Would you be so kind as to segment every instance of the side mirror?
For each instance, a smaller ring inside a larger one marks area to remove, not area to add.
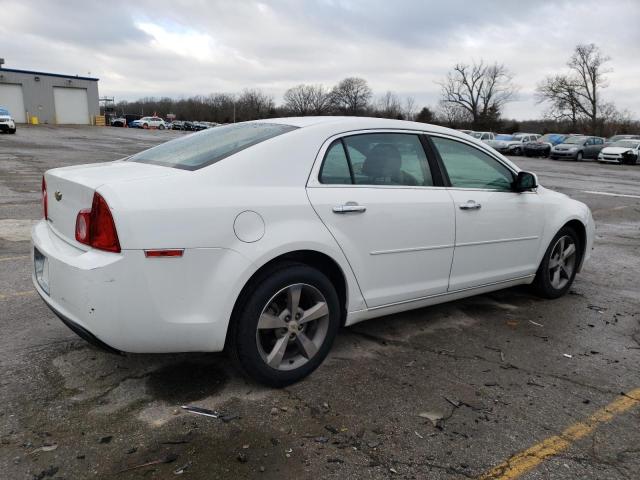
[[[536,175],[532,173],[524,171],[520,171],[512,184],[512,187],[515,192],[519,192],[530,191],[538,187],[538,184]]]

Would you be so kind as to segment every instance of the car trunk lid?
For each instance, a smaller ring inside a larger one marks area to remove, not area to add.
[[[172,175],[187,174],[185,171],[154,165],[122,161],[60,168],[47,171],[45,177],[47,196],[47,206],[49,225],[58,235],[73,244],[87,248],[75,240],[75,233],[76,219],[79,211],[85,209],[91,209],[94,193],[103,185]],[[117,214],[114,218],[117,227]]]

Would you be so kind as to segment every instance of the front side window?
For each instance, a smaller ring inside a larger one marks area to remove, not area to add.
[[[212,164],[247,148],[279,135],[289,132],[298,128],[294,126],[263,122],[252,122],[227,125],[185,136],[165,143],[131,156],[128,161],[153,164],[189,170],[195,170]]]
[[[433,142],[439,153],[450,180],[452,187],[461,188],[475,188],[510,191],[514,177],[512,172],[494,158],[472,146],[453,140],[437,137],[432,137]]]
[[[320,182],[325,184],[338,183],[351,183],[359,185],[420,186],[433,186],[433,180],[424,149],[418,135],[412,134],[390,133],[374,133],[349,136],[333,143],[327,151],[320,174]]]

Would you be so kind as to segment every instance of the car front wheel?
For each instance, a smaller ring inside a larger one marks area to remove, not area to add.
[[[165,126],[161,124],[161,125],[158,126],[159,130],[164,130],[165,128]]]
[[[533,285],[538,294],[543,297],[553,299],[563,296],[570,288],[575,278],[580,259],[580,241],[575,231],[569,227],[563,227],[556,235],[551,242],[540,265],[535,277]]]
[[[340,325],[341,312],[337,293],[330,280],[321,272],[304,264],[289,263],[269,272],[247,287],[234,314],[227,342],[231,355],[248,376],[264,384],[275,387],[283,387],[304,378],[317,368],[328,354]]]

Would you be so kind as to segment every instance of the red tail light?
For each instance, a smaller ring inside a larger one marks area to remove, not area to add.
[[[114,221],[109,206],[101,195],[95,192],[93,199],[91,210],[84,209],[77,214],[75,235],[78,242],[88,245],[94,248],[117,253],[121,251],[118,237]]]
[[[47,191],[46,182],[44,176],[42,178],[42,198],[43,212],[45,220],[48,219],[48,210]]]

